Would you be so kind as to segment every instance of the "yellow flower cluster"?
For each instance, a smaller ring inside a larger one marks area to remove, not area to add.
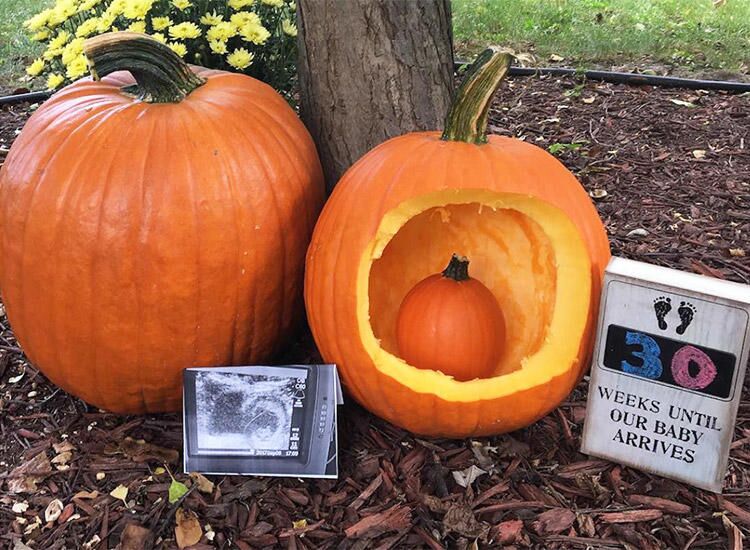
[[[123,16],[131,20],[136,19],[141,20],[145,18],[153,6],[154,0],[130,0],[124,4]]]
[[[289,36],[296,37],[298,32],[296,25],[289,20],[286,19],[282,21],[282,31]]]
[[[38,58],[28,66],[26,70],[27,74],[31,76],[36,76],[40,74],[44,68],[45,64],[45,60]]]
[[[25,69],[30,78],[45,76],[48,88],[56,89],[67,81],[79,78],[88,72],[87,61],[83,51],[83,41],[89,37],[106,32],[122,30],[148,34],[191,62],[216,66],[216,60],[220,58],[219,67],[227,65],[241,71],[250,67],[258,53],[296,36],[297,28],[293,21],[294,0],[210,0],[198,2],[194,0],[55,0],[53,6],[38,13],[23,23],[31,39],[45,44],[46,50]],[[276,21],[270,29],[264,25],[264,21]],[[216,56],[206,56],[204,47]]]
[[[235,49],[235,50],[227,56],[227,63],[233,67],[237,69],[244,69],[250,65],[254,57],[255,56],[244,48]]]
[[[180,39],[194,39],[201,36],[201,31],[195,23],[189,22],[184,22],[171,26],[169,29],[169,34],[171,38]]]

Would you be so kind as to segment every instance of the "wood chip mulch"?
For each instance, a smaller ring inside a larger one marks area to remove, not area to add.
[[[52,386],[24,357],[2,312],[0,327],[0,546],[19,550],[77,548],[108,549],[171,548],[201,539],[191,548],[354,548],[538,548],[657,549],[742,548],[742,538],[750,532],[750,395],[746,386],[737,422],[723,497],[582,454],[578,450],[585,413],[585,382],[556,411],[529,428],[504,436],[461,441],[420,439],[375,418],[351,402],[340,409],[340,480],[330,481],[236,477],[192,478],[181,472],[182,425],[178,415],[122,417],[97,411]],[[492,112],[491,131],[519,137],[553,151],[581,178],[607,225],[615,254],[744,283],[750,283],[750,98],[745,96],[533,78],[508,81]],[[26,116],[26,105],[0,111],[0,161]],[[309,336],[303,336],[280,361],[318,361]],[[174,505],[167,497],[172,475],[190,488]]]

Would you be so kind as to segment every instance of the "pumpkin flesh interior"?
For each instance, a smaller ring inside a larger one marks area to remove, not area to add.
[[[533,197],[482,190],[445,190],[413,198],[386,213],[375,236],[361,259],[358,279],[357,314],[362,341],[376,367],[416,391],[430,391],[447,400],[467,401],[495,397],[542,383],[570,368],[576,362],[588,315],[591,279],[588,255],[580,234],[568,217],[555,207]],[[453,252],[470,258],[470,275],[485,284],[497,299],[506,320],[505,350],[491,378],[460,382],[440,372],[414,368],[399,357],[395,334],[396,319],[401,302],[410,289],[423,278],[441,271]]]

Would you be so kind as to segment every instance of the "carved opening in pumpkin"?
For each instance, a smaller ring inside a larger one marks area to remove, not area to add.
[[[556,290],[556,274],[555,253],[550,241],[538,223],[522,212],[508,208],[492,208],[476,202],[462,204],[451,204],[429,208],[408,220],[395,234],[385,247],[380,258],[373,262],[369,280],[370,321],[374,333],[382,348],[395,356],[399,355],[396,340],[396,320],[401,302],[412,287],[426,277],[443,271],[447,259],[455,252],[470,258],[470,276],[482,282],[497,299],[506,321],[506,339],[502,355],[492,377],[520,369],[524,358],[536,353],[545,340],[554,309]]]

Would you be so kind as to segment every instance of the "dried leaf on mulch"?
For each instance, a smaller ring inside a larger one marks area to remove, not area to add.
[[[50,462],[45,452],[43,451],[35,455],[30,459],[14,469],[8,477],[7,484],[8,491],[12,494],[27,493],[34,493],[37,489],[37,484],[52,473]]]
[[[177,545],[180,549],[197,544],[201,539],[203,532],[199,522],[195,514],[191,511],[178,508],[175,515],[175,537]]]
[[[467,504],[456,503],[448,509],[443,518],[443,526],[446,530],[454,532],[466,537],[473,538],[485,538],[489,530],[489,526],[477,520],[472,510]]]
[[[150,546],[153,538],[153,533],[148,529],[140,525],[133,523],[128,523],[124,528],[121,536],[119,550],[142,550]]]

